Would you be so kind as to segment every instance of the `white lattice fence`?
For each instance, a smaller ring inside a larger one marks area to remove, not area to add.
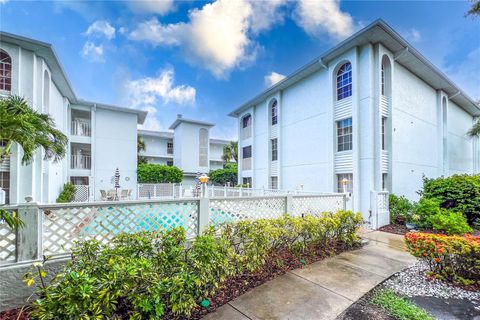
[[[293,196],[292,210],[293,212],[289,213],[296,216],[305,215],[315,215],[324,212],[333,212],[345,209],[345,203],[346,199],[344,194],[339,194],[337,195],[322,195],[308,196],[310,195],[302,196]]]
[[[174,196],[176,185],[169,183],[160,183],[156,184],[138,184],[138,199],[166,198]]]
[[[44,215],[43,220],[43,254],[48,255],[62,254],[69,252],[75,241],[91,239],[95,239],[103,243],[107,243],[115,236],[121,233],[130,233],[144,231],[154,231],[179,227],[185,228],[189,237],[196,236],[198,228],[198,201],[194,200],[185,201],[181,200],[168,202],[119,204],[89,206],[47,207],[42,207]]]
[[[0,264],[11,263],[16,261],[16,234],[15,230],[11,229],[5,222],[0,222]],[[15,211],[15,209],[8,209],[4,208],[11,213]]]
[[[75,188],[75,194],[73,203],[74,202],[87,202],[89,199],[89,186],[87,185],[76,185]]]
[[[251,198],[246,198],[230,199],[226,198],[220,199],[210,199],[210,203],[209,207],[210,213],[210,221],[214,224],[236,221],[239,220],[252,219],[273,218],[278,217],[285,213],[286,205],[286,197],[253,197]]]

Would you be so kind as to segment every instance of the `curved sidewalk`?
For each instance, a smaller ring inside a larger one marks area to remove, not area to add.
[[[343,253],[337,256],[317,262],[300,269],[293,270],[258,287],[242,295],[202,319],[206,320],[213,320],[226,319],[230,320],[269,319],[312,320],[334,319],[364,294],[388,277],[416,261],[413,257],[404,250],[403,237],[378,231],[363,234],[363,237],[369,239],[369,243],[361,249]]]

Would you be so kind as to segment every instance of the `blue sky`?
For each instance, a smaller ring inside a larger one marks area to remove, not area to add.
[[[151,129],[167,129],[179,112],[186,117],[216,122],[213,135],[220,138],[232,138],[236,136],[236,122],[227,115],[230,111],[331,47],[354,32],[378,18],[382,18],[401,34],[473,98],[480,99],[480,19],[475,20],[463,16],[471,4],[467,1],[296,1],[276,0],[272,1],[220,0],[209,2],[183,1],[126,1],[80,2],[74,1],[36,2],[0,0],[0,29],[53,44],[78,96],[83,99],[149,110],[149,116],[145,126]]]

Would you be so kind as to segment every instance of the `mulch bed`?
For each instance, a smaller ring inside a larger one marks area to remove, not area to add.
[[[246,274],[226,279],[215,295],[209,299],[210,304],[208,308],[203,308],[199,307],[193,310],[191,317],[188,318],[176,316],[168,310],[164,317],[165,319],[186,320],[197,320],[214,311],[221,306],[254,288],[270,280],[287,272],[324,259],[330,256],[343,252],[359,248],[360,244],[354,247],[337,246],[325,251],[325,249],[320,250],[314,247],[307,249],[305,253],[295,254],[287,250],[272,253],[263,267],[253,274]],[[15,309],[2,312],[0,312],[0,320],[16,320],[20,309]],[[121,306],[121,302],[119,302],[119,309],[123,312],[117,315],[124,319],[128,319],[128,306]],[[19,320],[29,320],[28,315],[24,312]]]
[[[409,230],[405,225],[395,224],[390,224],[379,228],[380,231],[396,234],[403,235],[410,231]]]

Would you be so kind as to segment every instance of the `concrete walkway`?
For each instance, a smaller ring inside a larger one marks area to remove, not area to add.
[[[414,263],[415,259],[404,250],[403,237],[383,232],[375,231],[363,234],[363,237],[369,239],[369,243],[361,249],[344,253],[334,257],[308,265],[304,268],[291,271],[252,290],[221,307],[217,311],[206,316],[203,320],[216,320],[220,319],[237,320],[260,319],[289,319],[293,320],[310,319],[320,320],[325,319],[334,319],[360,297],[385,279],[409,265]]]

